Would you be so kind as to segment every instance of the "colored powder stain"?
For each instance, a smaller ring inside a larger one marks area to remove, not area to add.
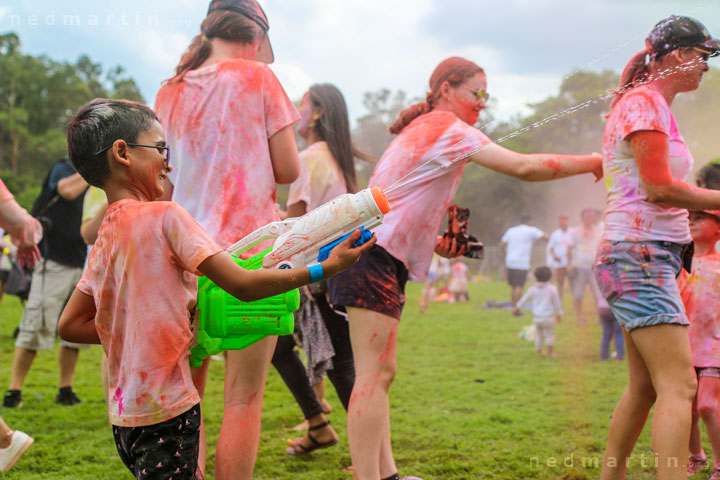
[[[373,343],[373,341],[377,338],[378,334],[377,333],[373,333],[373,334],[369,342],[369,343]]]
[[[113,401],[117,401],[118,403],[118,416],[122,415],[123,410],[124,410],[122,394],[122,390],[118,387],[117,387],[114,393],[113,397]]]
[[[248,404],[250,404],[254,401],[257,396],[257,392],[253,392],[248,398]]]
[[[139,371],[139,376],[142,382],[145,382],[148,376],[147,372],[141,371],[140,373]]]

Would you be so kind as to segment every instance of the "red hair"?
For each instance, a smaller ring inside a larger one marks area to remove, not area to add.
[[[446,81],[453,87],[457,87],[463,83],[468,79],[479,73],[484,73],[483,69],[475,63],[460,57],[450,57],[439,64],[434,70],[429,82],[430,90],[426,95],[426,101],[417,103],[401,111],[397,119],[389,128],[390,134],[398,134],[410,123],[416,118],[421,115],[430,112],[435,106],[441,94],[441,87]]]

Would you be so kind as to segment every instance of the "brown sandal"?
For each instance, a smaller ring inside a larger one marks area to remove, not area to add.
[[[329,420],[319,424],[308,428],[307,438],[311,441],[312,445],[309,447],[302,446],[302,438],[292,442],[286,450],[287,454],[295,456],[301,456],[309,454],[316,450],[327,448],[336,444],[340,441],[336,438],[328,442],[322,443],[318,442],[312,435],[310,432],[322,429],[330,425],[330,421]]]

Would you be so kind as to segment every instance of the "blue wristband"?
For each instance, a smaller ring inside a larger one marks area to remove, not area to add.
[[[322,265],[320,263],[308,266],[308,268],[310,275],[310,283],[314,283],[323,280],[324,274]]]

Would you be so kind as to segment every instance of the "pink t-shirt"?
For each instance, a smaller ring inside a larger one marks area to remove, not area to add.
[[[119,426],[132,427],[156,424],[182,414],[200,401],[190,375],[189,348],[192,337],[190,311],[195,306],[197,294],[197,266],[206,259],[222,250],[189,214],[174,202],[145,202],[123,200],[110,204],[101,226],[85,271],[77,287],[81,292],[93,297],[97,311],[95,321],[97,330],[108,359],[108,406],[111,424]]]
[[[467,274],[469,270],[468,266],[461,262],[454,262],[451,267],[451,277],[448,288],[452,292],[467,292],[467,285],[468,281]]]
[[[688,328],[693,365],[697,367],[720,367],[720,254],[713,253],[709,255],[694,258],[692,274],[688,275],[683,269],[678,281],[682,298],[690,324]]]
[[[687,210],[648,202],[627,137],[633,132],[646,130],[663,132],[669,139],[670,169],[673,177],[684,181],[692,170],[693,158],[679,131],[674,118],[663,96],[652,88],[641,86],[627,92],[612,111],[608,119],[603,138],[604,175],[607,192],[607,204],[603,238],[612,241],[644,241],[661,240],[679,243],[687,243],[691,241],[688,224]]]
[[[227,247],[258,228],[279,219],[275,208],[276,188],[268,141],[276,132],[298,121],[299,114],[272,71],[263,63],[239,59],[233,59],[188,72],[181,82],[165,84],[157,94],[155,109],[165,129],[166,140],[171,150],[171,162],[173,169],[169,176],[174,186],[173,199],[189,212],[221,246]]]
[[[465,123],[452,113],[445,111],[432,111],[413,120],[393,141],[387,148],[376,167],[369,182],[369,187],[380,186],[383,190],[429,160],[434,159],[407,178],[422,178],[386,194],[392,210],[384,217],[384,223],[375,229],[379,245],[386,249],[391,255],[403,262],[408,269],[410,280],[422,281],[426,278],[431,261],[440,224],[453,200],[465,166],[471,160],[452,161],[491,142],[489,138],[477,129]]]
[[[301,201],[305,202],[309,211],[347,192],[345,181],[343,175],[326,142],[321,141],[313,144],[300,153],[300,174],[297,180],[291,184],[287,202],[288,207]]]

